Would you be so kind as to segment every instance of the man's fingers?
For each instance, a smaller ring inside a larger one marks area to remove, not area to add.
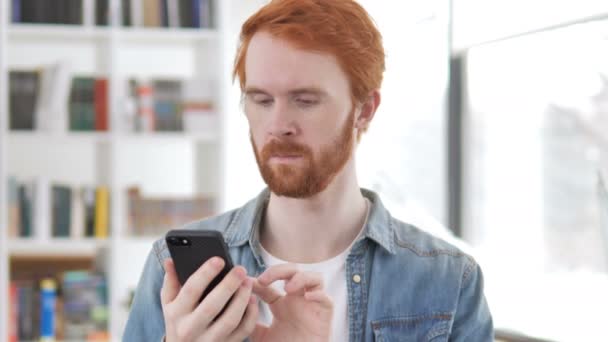
[[[203,300],[196,308],[193,313],[193,314],[202,325],[209,325],[212,321],[222,310],[237,291],[246,278],[247,279],[245,267],[240,266],[235,266],[223,279]]]
[[[306,290],[313,291],[311,290],[323,289],[323,279],[320,273],[316,272],[310,272],[300,272],[295,274],[290,280],[286,282],[284,288],[286,293],[292,294],[305,291]]]
[[[319,304],[325,308],[328,309],[333,309],[333,302],[329,296],[323,290],[319,289],[320,290],[317,290],[306,292],[304,294],[305,299]]]
[[[250,336],[250,340],[253,342],[262,342],[266,340],[266,336],[270,328],[261,324],[256,324],[255,328],[253,332]]]
[[[182,312],[190,312],[198,305],[200,297],[201,297],[204,291],[215,277],[220,273],[224,266],[224,260],[218,257],[214,257],[207,261],[196,271],[189,277],[177,296],[175,300],[177,306],[179,306]]]
[[[174,264],[171,258],[169,258],[164,260],[164,266],[165,274],[163,284],[160,295],[161,297],[161,302],[164,306],[169,303],[175,299],[178,294],[181,287],[176,273]]]
[[[282,264],[269,267],[269,268],[258,277],[259,284],[266,286],[272,283],[277,280],[288,280],[292,277],[299,272],[296,264]]]
[[[253,280],[249,278],[242,282],[241,285],[230,301],[225,310],[217,320],[210,325],[209,330],[210,335],[225,339],[225,338],[233,333],[239,325],[247,308],[250,299]]]
[[[250,295],[245,313],[237,328],[230,337],[229,341],[242,341],[251,336],[256,326],[257,321],[259,312],[257,301],[255,296]]]
[[[258,280],[254,280],[253,287],[253,291],[260,299],[268,304],[272,304],[282,296],[282,294],[273,288],[268,285],[262,285]]]

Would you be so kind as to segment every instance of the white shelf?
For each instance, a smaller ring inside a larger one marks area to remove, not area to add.
[[[109,132],[74,132],[54,133],[35,131],[20,130],[18,131],[10,131],[8,137],[11,144],[23,142],[34,143],[39,142],[43,144],[62,142],[79,143],[95,143],[108,141],[109,137]]]
[[[168,43],[189,43],[201,41],[210,41],[217,40],[219,35],[217,30],[211,29],[177,28],[127,28],[118,29],[120,39],[124,42],[138,42],[159,44],[164,45]]]
[[[140,133],[134,132],[136,133],[120,133],[115,136],[115,139],[126,141],[135,141],[157,143],[165,141],[179,141],[202,142],[216,142],[220,139],[217,133],[201,133],[171,132],[162,132]]]
[[[91,238],[85,239],[59,238],[53,238],[49,240],[38,240],[34,238],[12,238],[8,240],[8,252],[11,257],[51,257],[55,256],[59,257],[94,257],[99,248],[106,247],[109,243],[109,239],[95,239]]]
[[[9,39],[38,39],[40,38],[62,40],[81,39],[91,40],[89,39],[105,39],[109,37],[110,30],[106,27],[89,27],[81,25],[69,25],[47,24],[27,24],[20,23],[9,25],[8,34]]]
[[[215,133],[201,133],[171,132],[120,133],[100,132],[90,131],[92,132],[71,132],[55,133],[21,130],[23,131],[10,131],[8,135],[10,144],[17,144],[25,142],[30,143],[34,143],[38,142],[42,144],[55,143],[106,143],[112,141],[130,141],[158,143],[173,141],[207,142],[211,143],[219,141],[219,135]]]
[[[79,39],[87,40],[94,39],[109,39],[111,32],[116,32],[117,36],[123,41],[128,42],[141,42],[158,44],[177,43],[185,43],[203,41],[217,40],[219,35],[218,31],[214,29],[204,28],[199,29],[193,28],[172,28],[160,27],[156,28],[150,27],[135,28],[131,27],[121,27],[113,30],[106,26],[95,26],[48,24],[37,24],[17,23],[9,25],[8,34],[9,39],[38,39],[40,38],[62,40]]]

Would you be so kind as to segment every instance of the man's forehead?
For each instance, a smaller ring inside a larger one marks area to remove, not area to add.
[[[337,90],[348,89],[348,78],[339,65],[336,57],[329,53],[318,52],[299,49],[283,39],[275,37],[265,32],[260,32],[255,34],[250,43],[247,53],[245,64],[245,72],[246,76],[245,89],[250,88],[261,89],[268,93],[288,93],[308,89],[315,89],[324,93],[333,93]]]

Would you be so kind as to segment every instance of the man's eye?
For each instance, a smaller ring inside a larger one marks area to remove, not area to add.
[[[303,98],[297,98],[296,101],[299,105],[306,106],[312,106],[318,103],[319,102],[315,99]]]
[[[253,102],[258,105],[267,106],[271,105],[273,101],[272,98],[264,97],[253,97]]]

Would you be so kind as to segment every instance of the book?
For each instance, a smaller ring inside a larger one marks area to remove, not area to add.
[[[160,0],[143,0],[143,11],[144,19],[143,23],[145,27],[160,27],[161,21],[161,9]]]
[[[14,23],[19,23],[21,20],[21,0],[12,0],[11,7],[12,12],[11,15],[11,21]]]
[[[24,183],[18,186],[19,206],[19,219],[21,224],[19,232],[19,237],[29,237],[33,236],[34,227],[33,226],[33,214],[34,192],[34,188],[33,184]]]
[[[198,13],[200,17],[200,27],[205,28],[211,28],[214,26],[213,19],[214,18],[213,13],[214,8],[213,8],[211,0],[201,0],[200,10]]]
[[[191,3],[192,7],[191,12],[192,27],[196,28],[200,28],[201,26],[201,15],[200,17],[202,5],[201,4],[201,0],[192,0]]]
[[[167,1],[168,21],[168,26],[174,28],[180,27],[180,20],[179,5],[179,1]]]
[[[35,116],[36,128],[42,130],[54,132],[65,132],[68,126],[67,119],[68,105],[70,94],[70,84],[71,78],[70,63],[64,60],[56,63],[45,66],[41,71],[39,90],[40,95],[36,103]]]
[[[84,0],[82,3],[82,25],[86,27],[91,27],[96,25],[96,23],[97,9],[96,11],[97,4],[95,1],[89,0]]]
[[[117,114],[112,122],[112,131],[121,133],[128,132],[132,132],[135,130],[135,126],[137,111],[136,81],[125,78],[115,83],[116,93],[120,94],[118,100],[118,107]]]
[[[192,79],[184,82],[182,90],[183,109],[182,118],[184,131],[194,133],[215,132],[219,127],[219,120],[215,106],[214,100],[215,96],[213,82],[211,81],[199,79]]]
[[[83,200],[84,208],[84,227],[85,237],[95,237],[95,203],[96,197],[95,192],[95,188],[86,186],[81,189],[81,195]]]
[[[85,235],[85,208],[83,195],[81,189],[77,187],[73,187],[72,190],[71,203],[70,234],[70,238],[77,239],[83,238]]]
[[[19,320],[18,313],[19,315],[18,306],[19,301],[18,298],[18,288],[16,283],[11,281],[9,285],[9,299],[8,304],[9,308],[8,315],[8,342],[18,342],[18,324]]]
[[[55,0],[51,1],[33,0],[13,0],[11,4],[13,9],[12,14],[12,21],[16,23],[20,22],[27,23],[67,24],[71,24],[82,25],[82,12],[83,0]]]
[[[16,276],[17,280],[11,280],[9,287],[8,306],[9,310],[8,333],[9,341],[52,341],[56,340],[77,341],[91,341],[93,336],[108,337],[108,298],[107,281],[104,273],[93,269],[72,269],[61,266],[57,268],[53,261],[49,261],[54,264],[50,271],[23,272],[22,268]]]
[[[55,318],[56,314],[55,309],[57,293],[57,286],[55,280],[51,278],[46,278],[41,281],[40,286],[40,341],[43,342],[47,341],[49,342],[55,340]]]
[[[95,119],[95,131],[108,131],[108,125],[109,127],[108,118],[108,80],[105,78],[95,79],[94,90],[94,97]]]
[[[38,296],[38,292],[31,281],[23,281],[18,283],[17,287],[18,309],[18,340],[22,341],[25,340],[35,340],[39,335],[39,327],[37,324],[39,320],[39,311],[36,309],[39,303]]]
[[[52,197],[52,237],[70,237],[71,218],[72,196],[72,190],[69,186],[54,184],[51,191]]]
[[[143,132],[149,132],[154,131],[156,126],[154,110],[154,105],[153,88],[146,82],[138,82],[135,83],[138,102],[137,105],[137,115],[136,130]]]
[[[95,21],[97,26],[105,26],[109,25],[109,18],[108,14],[109,8],[109,0],[95,0],[95,16],[96,20]]]
[[[39,86],[39,74],[34,71],[16,71],[14,70],[9,72],[9,126],[11,130],[33,130],[35,126],[35,118],[34,120],[35,107],[38,100]]]
[[[96,188],[95,197],[95,208],[94,231],[94,236],[97,238],[107,238],[109,231],[109,189],[105,186],[100,186]]]
[[[95,78],[83,76],[73,77],[69,101],[69,126],[71,131],[91,131],[95,130]]]
[[[194,27],[193,25],[192,2],[190,1],[179,1],[179,11],[180,21],[181,27],[185,28],[189,28]]]
[[[183,225],[189,222],[195,221],[213,215],[215,211],[216,202],[214,198],[201,196],[187,197],[168,197],[148,198],[142,197],[137,187],[128,189],[129,221],[131,233],[136,236],[154,236],[165,233],[170,228]]]
[[[88,0],[68,0],[65,4],[64,13],[66,13],[66,17],[65,22],[67,24],[78,25],[82,25],[84,21],[83,18],[83,10],[84,2]]]
[[[160,26],[165,27],[169,27],[169,21],[168,14],[169,16],[168,9],[168,3],[172,0],[158,0],[160,3],[159,9],[160,11]]]
[[[64,272],[62,276],[62,284],[64,308],[63,312],[64,320],[64,339],[69,340],[90,340],[91,336],[107,333],[108,322],[106,313],[108,305],[106,280],[104,275],[85,270],[73,270]]]
[[[52,95],[54,72],[55,70],[50,66],[45,66],[39,70],[40,79],[38,91],[39,95],[38,99],[37,99],[34,117],[35,129],[40,130],[47,128],[49,119],[47,116],[50,115],[50,103],[52,100]]]
[[[132,7],[131,4],[131,0],[122,0],[122,6],[121,8],[122,12],[122,16],[123,26],[127,27],[132,26],[131,15],[131,11]],[[173,2],[175,1],[170,1]]]
[[[154,101],[155,129],[158,131],[179,131],[183,130],[181,116],[181,101],[182,83],[178,80],[154,80],[152,83],[152,90]]]
[[[135,27],[142,27],[143,25],[144,20],[143,9],[143,1],[145,0],[130,0],[131,6],[131,11],[130,9],[131,17],[131,25]]]
[[[19,190],[19,184],[16,178],[12,176],[9,176],[7,181],[8,197],[7,195],[8,205],[8,213],[7,211],[8,219],[7,223],[8,225],[8,236],[12,238],[20,236],[19,234],[21,223],[20,219]]]

